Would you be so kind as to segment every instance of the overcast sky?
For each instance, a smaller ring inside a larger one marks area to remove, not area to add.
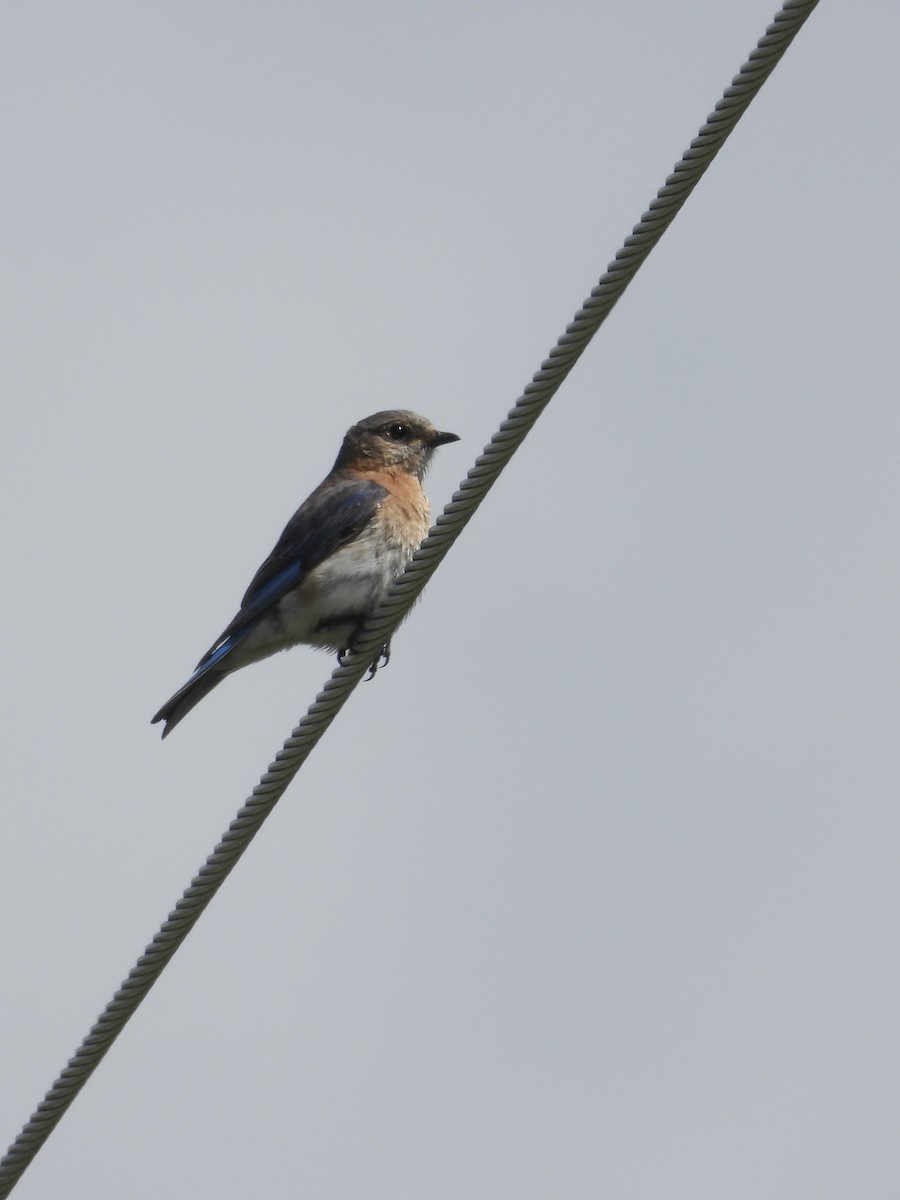
[[[391,667],[357,692],[18,1187],[16,1200],[295,1197],[354,1199],[895,1200],[900,1191],[900,781],[898,191],[900,6],[824,0],[395,638]],[[439,510],[589,291],[773,16],[772,0],[523,3],[9,2],[0,11],[2,163],[2,539],[8,567],[2,636],[4,830],[0,850],[0,1142],[13,1139],[331,671],[329,657],[301,648],[238,673],[201,703],[163,744],[148,721],[227,622],[290,514],[330,467],[346,427],[379,408],[411,407],[463,439],[438,451],[427,488]]]

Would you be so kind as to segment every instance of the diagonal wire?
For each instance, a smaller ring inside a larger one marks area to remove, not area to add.
[[[405,616],[452,545],[654,246],[667,228],[819,0],[787,0],[758,43],[594,289],[482,453],[402,575],[367,622],[354,655],[335,670],[206,861],[0,1163],[0,1200],[7,1196],[224,881],[268,815],[350,695],[376,653]]]

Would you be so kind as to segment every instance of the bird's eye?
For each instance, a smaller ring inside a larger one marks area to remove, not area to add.
[[[385,427],[384,434],[388,439],[396,441],[404,441],[408,440],[410,433],[409,426],[402,423],[396,422]]]

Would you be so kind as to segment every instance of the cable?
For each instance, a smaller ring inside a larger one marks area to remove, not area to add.
[[[787,0],[763,36],[594,289],[482,453],[402,575],[365,626],[355,654],[335,670],[202,867],[0,1163],[0,1200],[7,1196],[224,881],[264,821],[346,701],[381,646],[387,642],[539,416],[571,370],[593,336],[675,216],[819,0]]]

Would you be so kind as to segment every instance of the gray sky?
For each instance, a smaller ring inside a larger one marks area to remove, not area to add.
[[[681,1200],[895,1198],[900,1190],[898,557],[897,116],[900,8],[823,2],[397,636],[390,668],[359,690],[18,1188],[20,1200],[251,1196]],[[240,672],[203,702],[163,745],[148,720],[221,629],[292,511],[329,468],[346,426],[381,407],[414,407],[464,440],[439,452],[428,485],[439,509],[604,268],[772,16],[771,0],[510,4],[87,3],[7,3],[0,14],[3,164],[2,537],[10,572],[2,624],[5,824],[0,864],[2,1143],[14,1137],[331,670],[330,659],[302,648]]]

